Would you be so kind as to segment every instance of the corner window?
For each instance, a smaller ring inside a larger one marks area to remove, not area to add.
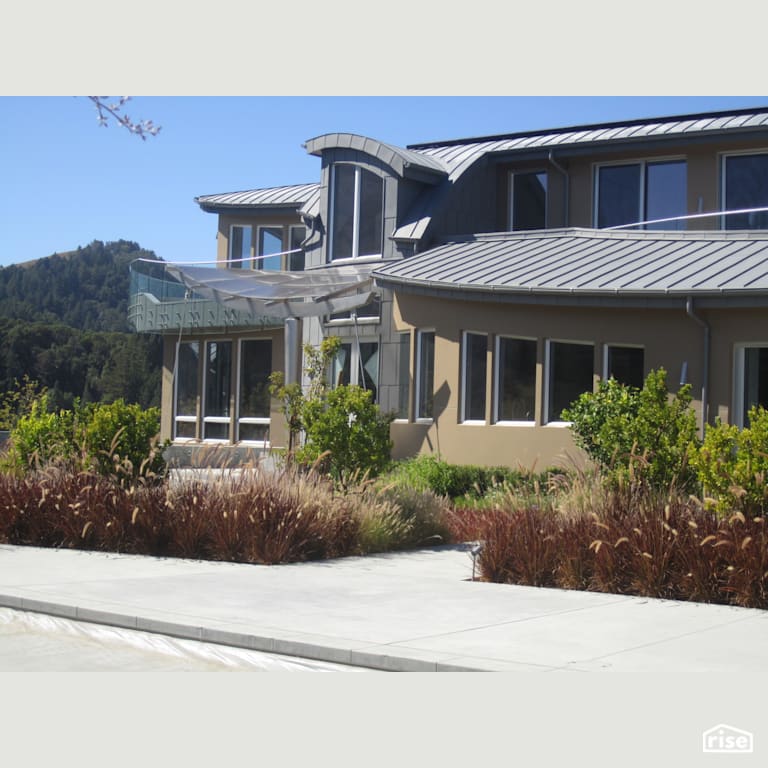
[[[723,157],[723,186],[722,197],[724,210],[739,210],[764,207],[768,207],[768,154],[755,154],[751,155],[732,155]],[[722,228],[727,229],[768,229],[768,211],[756,212],[724,216]]]
[[[537,344],[535,340],[501,337],[497,337],[496,342],[494,389],[496,406],[495,422],[518,422],[533,423],[535,418],[536,370]]]
[[[546,225],[547,183],[547,172],[510,173],[510,229],[515,231],[545,229]]]
[[[464,332],[462,376],[462,422],[484,422],[486,417],[487,348],[487,336],[483,334]]]
[[[255,441],[267,443],[269,437],[270,415],[270,404],[269,379],[272,369],[272,342],[267,338],[257,340],[242,340],[240,348],[238,394],[238,430],[237,439],[241,441]]]
[[[331,196],[330,261],[381,255],[383,240],[383,215],[384,183],[383,178],[359,166],[338,164],[332,167]]]
[[[644,383],[644,349],[640,347],[634,347],[614,345],[606,345],[604,361],[604,379],[614,378],[620,384],[641,389]]]
[[[177,360],[175,376],[174,439],[195,439],[197,435],[197,421],[199,386],[199,369],[200,347],[199,342],[186,342],[177,344]]]
[[[644,162],[616,165],[598,166],[595,179],[595,224],[598,229],[683,216],[687,214],[687,164],[683,159],[674,161]],[[639,225],[638,229],[653,230],[682,230],[686,228],[685,220],[678,220]]]
[[[409,332],[399,333],[398,352],[398,406],[396,414],[397,419],[407,420],[409,416],[410,384],[410,363],[411,335]]]
[[[336,386],[352,384],[373,392],[373,401],[378,402],[379,354],[379,346],[378,341],[368,341],[362,340],[358,342],[343,342],[338,354],[332,363],[332,386]]]
[[[232,225],[230,229],[228,267],[235,269],[247,268],[249,262],[252,256],[252,230],[251,226]]]
[[[761,343],[748,346],[741,346],[736,348],[735,395],[735,414],[732,421],[740,427],[749,426],[749,410],[755,406],[761,406],[768,409],[768,344]]]
[[[549,341],[547,345],[547,361],[548,375],[547,379],[546,422],[560,422],[562,411],[570,406],[583,392],[593,392],[594,351],[593,345],[571,342]]]
[[[434,367],[435,345],[435,331],[417,331],[416,346],[416,390],[417,394],[415,419],[432,419],[434,415]]]

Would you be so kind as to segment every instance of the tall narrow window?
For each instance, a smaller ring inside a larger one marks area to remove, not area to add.
[[[224,440],[229,439],[229,433],[232,386],[232,342],[226,341],[216,341],[206,343],[206,351],[204,387],[203,439]]]
[[[752,155],[736,155],[726,156],[723,160],[723,203],[725,210],[742,210],[755,208],[768,207],[768,154],[756,154]],[[723,216],[723,229],[768,229],[768,211],[756,211],[751,213]]]
[[[510,228],[516,231],[542,229],[546,227],[547,184],[547,176],[546,172],[511,173]]]
[[[496,422],[535,422],[536,367],[537,342],[533,340],[502,337],[498,337],[495,361],[496,378],[495,382],[496,398]]]
[[[410,362],[411,336],[409,332],[399,333],[398,362],[398,399],[397,418],[407,420],[409,416],[410,382]]]
[[[267,258],[260,258],[256,260],[255,268],[260,270],[271,271],[279,271],[282,267],[282,257],[279,255],[282,251],[282,227],[258,227],[258,241],[257,256]]]
[[[231,268],[240,269],[248,266],[247,262],[251,257],[252,241],[252,228],[249,226],[233,225],[230,228],[229,251],[229,262],[228,266]]]
[[[270,416],[270,404],[269,377],[272,371],[272,342],[268,338],[258,340],[245,340],[241,342],[239,363],[240,367],[238,402],[238,440],[266,442],[269,438]]]
[[[379,346],[378,341],[360,341],[359,345],[355,342],[343,342],[336,357],[332,362],[332,385],[337,386],[350,384],[359,386],[373,392],[373,402],[378,402],[379,352]]]
[[[685,161],[677,161],[642,162],[619,165],[609,165],[598,167],[596,175],[596,196],[595,223],[598,228],[611,227],[683,216],[687,213],[687,165]],[[641,225],[640,229],[679,230],[685,228],[685,221],[678,220]]]
[[[605,365],[604,375],[605,379],[612,378],[624,385],[639,388],[643,388],[644,378],[644,350],[640,347],[629,347],[614,345],[607,345],[605,349]]]
[[[562,421],[561,412],[567,408],[584,392],[591,392],[593,388],[594,350],[592,345],[567,342],[549,341],[548,346],[548,375],[547,422]]]
[[[758,347],[744,347],[743,352],[743,390],[742,399],[741,426],[749,426],[749,410],[755,406],[761,406],[768,409],[768,347],[762,346]]]
[[[199,388],[199,364],[200,346],[199,342],[184,342],[177,345],[177,359],[175,385],[175,424],[174,437],[184,439],[195,439],[197,435],[197,415]]]
[[[462,379],[463,393],[462,421],[471,421],[484,422],[486,410],[487,354],[487,335],[465,332],[463,350],[463,375]]]
[[[303,271],[305,268],[305,253],[301,248],[301,244],[306,238],[306,228],[302,226],[291,226],[289,232],[289,251],[297,251],[290,254],[288,263],[290,271]]]
[[[383,179],[375,174],[358,166],[342,164],[333,166],[332,176],[331,225],[330,260],[338,260],[381,255],[383,240],[383,211],[384,189]]]
[[[417,356],[416,379],[417,398],[416,405],[416,419],[432,419],[434,415],[434,371],[435,331],[417,331]]]

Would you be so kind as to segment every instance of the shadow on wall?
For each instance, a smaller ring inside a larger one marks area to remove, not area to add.
[[[451,391],[447,381],[444,381],[437,391],[435,391],[433,401],[433,418],[431,422],[394,422],[391,426],[391,435],[393,442],[392,458],[397,460],[410,457],[422,453],[429,453],[440,455],[440,438],[439,429],[440,419],[446,410],[450,399]]]

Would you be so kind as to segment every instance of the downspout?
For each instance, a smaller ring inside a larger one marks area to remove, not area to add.
[[[711,332],[709,324],[699,316],[695,314],[693,307],[693,298],[689,295],[686,299],[686,314],[704,329],[703,365],[701,400],[701,410],[702,408],[701,421],[700,436],[703,441],[705,434],[705,429],[708,422],[708,389],[709,369],[710,347],[710,336]]]
[[[570,196],[569,192],[570,182],[569,175],[565,168],[560,163],[555,160],[554,151],[550,149],[548,155],[548,159],[552,166],[562,174],[565,180],[564,187],[564,226],[569,227],[569,204]]]

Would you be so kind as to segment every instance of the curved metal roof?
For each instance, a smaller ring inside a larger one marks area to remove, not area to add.
[[[234,209],[263,209],[286,208],[305,209],[310,210],[319,203],[319,184],[315,183],[303,184],[199,196],[194,199],[204,210],[211,212],[223,212]]]

